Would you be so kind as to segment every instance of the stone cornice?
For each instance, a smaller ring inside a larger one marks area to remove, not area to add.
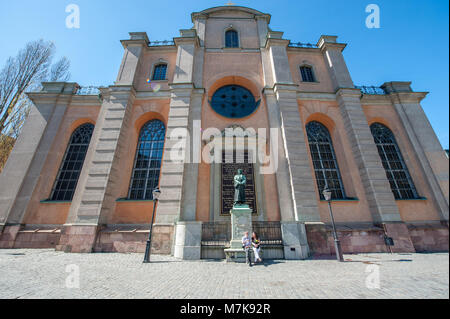
[[[99,89],[101,93],[100,95],[101,95],[102,100],[109,99],[113,97],[117,99],[129,99],[130,97],[134,100],[136,96],[136,92],[132,85],[112,85],[111,86],[102,88]]]
[[[327,50],[337,50],[341,52],[346,48],[347,44],[339,43],[324,43],[319,49],[323,52]]]
[[[271,38],[267,38],[266,41],[265,48],[268,49],[273,46],[281,46],[287,48],[290,42],[290,40],[282,39]]]
[[[40,104],[45,103],[60,103],[62,102],[69,103],[72,98],[72,94],[63,93],[59,93],[37,92],[29,92],[31,93],[26,93],[27,97],[37,106]]]
[[[340,96],[341,97],[356,97],[360,98],[361,96],[361,92],[359,89],[353,88],[340,88],[335,92],[336,97]]]
[[[388,95],[391,99],[393,103],[419,103],[430,93],[428,92],[393,92]]]
[[[299,87],[297,84],[291,83],[275,83],[273,87],[274,92],[284,91],[285,92],[297,92]]]
[[[297,94],[297,98],[301,100],[310,100],[329,101],[336,101],[336,96],[334,93],[318,92],[304,92],[298,91]]]
[[[124,49],[130,46],[140,46],[147,47],[149,44],[150,43],[145,40],[141,39],[135,39],[131,40],[122,40],[120,41]]]
[[[165,46],[150,46],[145,49],[148,51],[158,51],[158,53],[172,52],[176,52],[177,50],[177,46],[175,45],[167,45]]]
[[[361,104],[364,105],[392,105],[392,102],[389,96],[387,95],[378,95],[362,94],[361,99]]]
[[[220,12],[225,11],[231,11],[244,12],[251,15],[255,19],[265,19],[269,25],[270,24],[271,16],[270,14],[266,14],[251,8],[240,6],[217,6],[219,7],[214,7],[204,10],[200,12],[192,12],[191,17],[193,23],[199,19],[209,19],[211,14]]]
[[[317,52],[319,55],[321,52],[322,51],[318,48],[312,47],[300,47],[288,46],[287,49],[288,51],[301,52],[306,52],[310,53],[313,52]]]
[[[100,106],[101,104],[101,99],[96,95],[74,95],[72,98],[70,106]]]
[[[137,100],[158,99],[170,99],[171,95],[170,92],[172,91],[168,90],[162,90],[157,92],[149,91],[143,91],[137,92],[136,97]]]
[[[173,38],[173,40],[175,43],[175,44],[177,47],[183,44],[194,44],[196,48],[199,47],[200,47],[200,41],[198,36],[194,36],[196,37],[177,37]]]

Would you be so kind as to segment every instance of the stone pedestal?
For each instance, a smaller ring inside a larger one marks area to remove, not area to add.
[[[174,252],[174,256],[181,259],[186,260],[201,260],[201,246],[202,226],[202,222],[178,222],[176,226],[175,247]]]
[[[283,240],[284,252],[285,259],[290,260],[300,260],[305,259],[309,257],[309,248],[306,235],[306,231],[305,224],[300,222],[281,222],[281,227]]]
[[[245,252],[242,247],[242,238],[245,232],[249,232],[249,236],[251,237],[252,231],[252,209],[250,209],[248,205],[234,205],[231,211],[232,234],[232,238],[230,244],[230,248],[224,250],[226,257],[227,262],[231,261],[238,262],[245,262]]]

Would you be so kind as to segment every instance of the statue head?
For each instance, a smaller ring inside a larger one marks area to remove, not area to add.
[[[239,174],[237,175],[242,175],[243,173],[243,169],[238,169],[237,173]]]

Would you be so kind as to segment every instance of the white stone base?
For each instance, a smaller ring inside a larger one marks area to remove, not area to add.
[[[174,257],[179,258],[185,260],[201,260],[201,246],[202,224],[201,222],[178,222],[176,226],[175,237]]]
[[[309,257],[309,247],[307,242],[306,231],[304,223],[296,222],[281,222],[282,238],[283,238],[284,252],[285,259],[290,260],[300,260],[305,259]]]

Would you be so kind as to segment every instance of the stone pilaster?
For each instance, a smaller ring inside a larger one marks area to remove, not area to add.
[[[201,78],[203,62],[203,56],[199,38],[195,30],[180,30],[180,37],[174,39],[178,49],[176,70],[171,88],[171,97],[166,140],[165,144],[160,186],[162,194],[158,206],[156,219],[157,223],[176,225],[173,249],[174,256],[183,259],[200,259],[201,245],[201,223],[196,221],[197,190],[201,140],[200,131],[201,127],[193,127],[200,124],[201,116],[201,108],[204,90],[195,88],[194,83],[202,83]],[[174,158],[174,153],[177,157],[182,151],[181,158]],[[183,140],[179,134],[187,134]],[[193,148],[196,143],[198,148]]]
[[[403,251],[415,251],[411,240],[407,235],[407,227],[402,221],[384,169],[363,110],[361,103],[361,91],[354,88],[353,82],[347,68],[342,52],[346,45],[336,42],[336,36],[322,36],[317,44],[322,52],[336,91],[336,97],[344,123],[346,136],[349,140],[351,147],[359,172],[374,223],[379,224],[390,224],[385,229],[387,235],[394,238],[395,245],[394,250]]]
[[[118,182],[116,172],[122,149],[128,142],[128,138],[125,134],[131,117],[132,107],[135,97],[134,83],[135,77],[143,50],[148,44],[148,39],[145,33],[130,33],[130,39],[121,41],[125,50],[116,85],[101,90],[101,95],[103,100],[91,141],[79,179],[67,220],[62,232],[60,241],[56,248],[68,252],[91,252],[94,247],[99,228],[107,214],[112,211],[115,200],[111,194],[110,189]]]
[[[43,88],[41,92],[27,94],[34,103],[20,135],[0,177],[0,224],[1,228],[21,224],[28,204],[35,187],[48,154],[67,107],[70,103],[72,95],[75,91],[78,85],[75,83],[59,83],[43,83]],[[18,231],[12,231],[7,234],[16,234]],[[14,241],[10,235],[8,241]]]
[[[115,199],[110,194],[109,188],[119,181],[115,181],[115,172],[121,149],[128,141],[124,133],[128,124],[134,98],[134,90],[129,86],[112,86],[102,90],[103,101],[90,144],[80,176],[66,223],[62,233],[60,242],[56,249],[68,252],[91,252],[95,242],[97,230],[103,216],[111,211]]]
[[[360,102],[360,91],[356,89],[340,89],[337,93],[337,97],[347,136],[350,142],[353,154],[356,161],[374,222],[400,222],[401,218],[384,169],[376,146]]]
[[[275,148],[278,155],[278,166],[276,177],[285,254],[285,259],[297,259],[306,258],[309,253],[304,222],[320,221],[312,172],[307,155],[306,143],[297,101],[297,93],[298,87],[292,82],[286,49],[289,41],[281,39],[282,33],[269,31],[266,46],[267,53],[262,57],[270,61],[263,61],[263,65],[271,66],[265,70],[265,83],[275,82],[274,89],[265,88],[264,92],[266,99],[270,127],[278,129],[278,141],[271,141],[271,151],[273,155]]]
[[[420,104],[421,101],[428,93],[417,92],[413,92],[410,86],[411,82],[390,82],[382,85],[382,87],[389,95],[392,101],[394,107],[402,122],[408,137],[427,179],[427,181],[439,208],[440,217],[444,221],[448,221],[449,215],[449,161],[431,125]]]

